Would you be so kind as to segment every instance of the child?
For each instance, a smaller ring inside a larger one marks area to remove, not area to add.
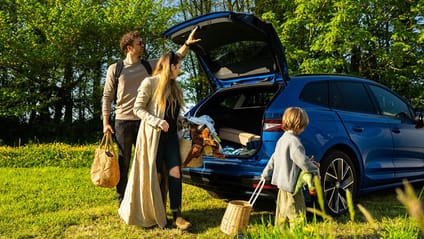
[[[277,143],[275,150],[268,163],[264,169],[261,177],[265,179],[272,171],[272,176],[271,183],[279,188],[275,217],[275,225],[278,226],[288,221],[293,229],[293,223],[299,219],[300,214],[305,213],[306,207],[302,191],[295,194],[295,188],[301,171],[318,175],[319,171],[318,167],[306,156],[304,148],[300,140],[297,136],[301,134],[309,123],[308,117],[305,111],[298,107],[290,107],[286,109],[282,118],[282,128],[285,132],[280,138]]]

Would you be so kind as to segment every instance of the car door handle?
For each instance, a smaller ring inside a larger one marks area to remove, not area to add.
[[[400,133],[400,129],[398,128],[392,128],[392,132],[397,134]]]
[[[355,132],[363,132],[364,130],[364,128],[360,127],[352,127],[352,130]]]

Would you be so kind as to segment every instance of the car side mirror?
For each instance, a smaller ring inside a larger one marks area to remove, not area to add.
[[[423,114],[421,111],[418,115],[417,117],[416,115],[416,128],[423,128],[424,126],[424,119]]]

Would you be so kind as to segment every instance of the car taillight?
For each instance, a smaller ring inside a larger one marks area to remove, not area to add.
[[[274,185],[265,184],[263,187],[263,189],[278,189],[278,187]],[[254,187],[252,188],[257,188],[258,187],[258,183],[257,185],[256,183],[252,185]]]
[[[264,132],[281,132],[283,131],[281,127],[281,119],[265,119],[263,129]]]

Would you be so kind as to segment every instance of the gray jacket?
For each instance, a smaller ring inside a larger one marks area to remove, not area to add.
[[[317,174],[319,173],[319,169],[309,158],[305,153],[305,150],[299,138],[291,131],[287,131],[282,135],[278,141],[274,152],[265,168],[263,169],[262,177],[267,177],[272,171],[272,178],[271,183],[279,188],[287,192],[294,193],[298,177],[301,171]]]

